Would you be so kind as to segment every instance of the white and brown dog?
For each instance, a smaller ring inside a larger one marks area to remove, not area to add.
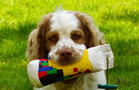
[[[50,57],[55,62],[61,65],[64,65],[73,63],[77,61],[82,56],[85,49],[91,47],[103,44],[105,43],[99,30],[94,24],[91,17],[79,12],[67,11],[57,10],[59,11],[57,11],[53,13],[49,13],[48,15],[44,15],[42,19],[38,25],[37,29],[31,32],[30,36],[29,34],[27,53],[27,57],[29,58],[29,61],[41,58],[45,58]],[[41,90],[98,90],[97,85],[100,84],[106,84],[106,80],[104,71],[101,71],[101,72],[85,75],[77,78],[56,83],[46,86],[40,89]],[[39,89],[38,87],[33,89]]]

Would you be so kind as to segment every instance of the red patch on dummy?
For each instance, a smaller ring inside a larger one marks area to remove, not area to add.
[[[83,72],[91,72],[90,69],[87,69]]]
[[[78,72],[78,68],[74,67],[76,68],[73,68],[74,73],[75,72]]]
[[[48,61],[48,59],[38,59],[41,61]]]
[[[44,65],[46,66],[42,66],[45,67],[49,67],[49,65]]]
[[[45,71],[41,72],[38,72],[39,79],[40,78],[41,78],[47,75],[47,72]]]

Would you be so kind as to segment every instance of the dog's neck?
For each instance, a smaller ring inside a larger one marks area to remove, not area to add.
[[[94,79],[91,74],[86,74],[88,75],[81,76],[77,78],[69,80],[64,81],[62,82],[54,83],[55,88],[57,89],[58,87],[58,90],[86,90],[90,88],[93,90],[97,90],[97,82],[98,84],[97,80]],[[93,84],[92,81],[96,83],[95,87],[91,84]]]
[[[83,77],[79,77],[77,78],[76,78],[68,80],[62,81],[63,82],[54,83],[54,86],[60,90],[83,90],[81,89],[80,89],[84,82],[83,81],[84,78]]]

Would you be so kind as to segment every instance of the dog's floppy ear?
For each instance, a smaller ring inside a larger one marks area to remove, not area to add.
[[[30,33],[32,34],[29,35],[28,42],[28,46],[27,50],[26,55],[29,59],[29,61],[36,59],[45,58],[47,58],[48,52],[46,49],[46,34],[50,29],[50,19],[52,16],[52,14],[50,14],[43,16],[43,17],[39,24],[38,25],[37,29],[36,29]]]
[[[85,34],[86,42],[86,46],[87,48],[99,45],[106,43],[105,42],[102,37],[102,34],[99,30],[94,24],[91,17],[83,13],[77,12],[75,12],[75,16],[79,19],[81,28],[82,28]]]

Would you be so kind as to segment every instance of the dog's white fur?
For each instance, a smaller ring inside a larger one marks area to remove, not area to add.
[[[58,11],[54,13],[51,13],[51,18],[50,15],[44,16],[44,17],[38,26],[38,28],[31,33],[28,40],[28,44],[27,55],[29,58],[29,60],[32,60],[40,58],[44,58],[44,56],[39,56],[39,50],[42,47],[40,41],[42,39],[37,39],[39,38],[39,34],[43,33],[41,32],[42,26],[46,20],[51,19],[48,21],[52,22],[50,24],[50,31],[48,32],[52,32],[57,31],[59,35],[59,39],[55,46],[51,46],[50,49],[49,53],[48,51],[48,56],[52,58],[55,62],[58,62],[59,54],[54,54],[58,51],[59,49],[59,51],[63,49],[63,47],[70,48],[68,49],[72,48],[74,49],[73,56],[75,52],[79,54],[72,57],[74,57],[77,59],[75,61],[79,59],[83,54],[83,52],[86,48],[86,45],[84,44],[80,44],[76,43],[72,40],[70,35],[73,30],[78,30],[81,20],[79,20],[79,17],[83,17],[81,18],[85,20],[85,23],[83,22],[91,31],[91,35],[93,35],[92,39],[93,38],[94,38],[91,44],[89,44],[89,47],[94,46],[101,44],[104,44],[104,41],[100,32],[96,26],[95,26],[91,20],[91,17],[90,17],[85,14],[78,12],[60,11]],[[106,79],[104,71],[100,71],[102,72],[99,72],[82,76],[78,78],[77,79],[75,82],[66,84],[63,82],[59,82],[46,86],[42,88],[34,88],[34,90],[36,89],[43,90],[98,90],[97,85],[100,84],[106,84]]]

